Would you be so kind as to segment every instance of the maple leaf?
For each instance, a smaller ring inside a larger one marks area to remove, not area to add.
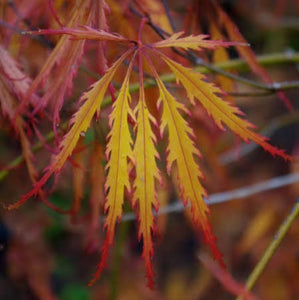
[[[203,35],[182,37],[182,33],[176,33],[164,41],[148,44],[143,44],[141,38],[141,30],[145,20],[143,20],[140,27],[138,41],[131,41],[121,36],[87,27],[81,29],[69,28],[51,31],[71,36],[70,42],[75,43],[82,39],[123,43],[130,48],[112,65],[101,79],[92,85],[89,90],[82,95],[79,101],[81,105],[70,121],[71,126],[59,146],[58,152],[40,180],[35,184],[32,190],[9,208],[16,208],[30,197],[36,194],[52,174],[59,173],[67,160],[72,154],[80,137],[89,127],[92,119],[95,115],[99,116],[104,97],[114,76],[124,61],[132,54],[130,62],[119,92],[112,106],[112,111],[109,117],[110,130],[105,153],[107,159],[106,170],[107,174],[105,185],[106,198],[104,209],[107,215],[104,225],[106,234],[102,249],[102,255],[95,274],[89,285],[93,284],[99,277],[106,264],[109,249],[113,243],[117,221],[121,221],[125,193],[131,196],[133,206],[138,211],[139,219],[139,237],[143,242],[143,250],[142,254],[145,262],[149,286],[153,286],[153,279],[154,273],[151,261],[153,254],[152,234],[154,230],[153,208],[158,209],[158,203],[156,195],[156,182],[161,182],[161,176],[156,161],[159,157],[158,153],[155,147],[156,137],[152,129],[159,121],[157,116],[153,116],[148,109],[144,91],[144,83],[143,66],[146,61],[156,82],[159,93],[157,104],[162,114],[160,128],[161,135],[165,135],[167,129],[168,142],[167,149],[167,170],[169,175],[176,166],[177,170],[181,199],[185,205],[190,204],[194,223],[201,226],[205,240],[209,245],[216,260],[223,266],[222,256],[216,245],[216,239],[212,232],[208,219],[209,210],[203,199],[207,194],[201,183],[203,176],[198,164],[198,160],[201,155],[195,144],[194,132],[184,117],[190,113],[187,106],[180,102],[169,92],[159,76],[151,59],[151,55],[163,62],[171,69],[177,80],[186,90],[189,101],[193,105],[201,104],[219,128],[224,129],[224,125],[247,142],[252,141],[256,142],[273,155],[278,155],[286,159],[291,159],[288,155],[268,143],[266,139],[253,131],[253,124],[240,117],[242,113],[239,109],[221,98],[222,91],[214,85],[208,82],[203,75],[181,65],[176,62],[162,52],[163,48],[175,47],[200,51],[204,48],[213,49],[222,46],[228,46],[232,43],[220,41],[210,41]],[[138,57],[139,79],[139,95],[135,109],[131,109],[130,78],[136,57]],[[134,179],[130,178],[130,170],[135,170],[136,175]],[[130,129],[133,122],[134,130]]]
[[[155,180],[159,181],[162,185],[162,179],[155,159],[160,157],[155,148],[156,138],[151,129],[151,123],[157,125],[157,122],[150,113],[146,104],[143,81],[142,55],[139,53],[139,81],[140,85],[139,100],[135,112],[137,115],[136,128],[137,132],[136,139],[134,146],[134,154],[136,169],[136,179],[134,180],[133,207],[138,204],[139,212],[139,239],[143,238],[143,250],[142,255],[145,261],[147,277],[149,286],[153,288],[153,282],[154,272],[152,266],[151,259],[153,255],[152,231],[154,231],[153,214],[152,209],[158,210],[158,205],[155,184]]]
[[[72,126],[68,133],[65,136],[59,146],[59,152],[55,157],[53,162],[46,168],[45,173],[41,179],[34,184],[34,188],[28,193],[22,197],[19,201],[14,204],[8,206],[8,209],[13,209],[18,207],[25,202],[31,197],[36,195],[41,188],[54,172],[59,173],[61,169],[74,149],[80,136],[86,132],[95,113],[99,114],[100,112],[101,105],[108,87],[115,73],[125,58],[129,55],[130,51],[123,54],[110,68],[102,78],[91,86],[90,90],[83,94],[79,101],[80,103],[84,102],[72,118],[70,122]]]
[[[106,166],[108,173],[105,185],[105,189],[107,193],[105,206],[104,209],[107,214],[104,226],[107,230],[105,240],[102,249],[102,255],[100,263],[98,264],[97,271],[89,284],[91,286],[101,273],[106,263],[109,248],[113,243],[115,231],[115,225],[117,221],[120,221],[122,214],[122,208],[125,189],[130,192],[131,188],[128,171],[128,165],[127,160],[129,159],[133,161],[132,140],[127,120],[129,115],[134,116],[129,106],[130,101],[129,86],[129,80],[132,68],[132,62],[131,62],[118,96],[113,105],[113,110],[109,119],[109,124],[111,128],[110,132],[108,136],[109,140],[106,150],[106,154],[108,162]]]
[[[163,60],[167,63],[179,82],[183,85],[192,104],[195,105],[194,97],[196,98],[204,107],[210,116],[212,116],[217,126],[223,130],[223,123],[233,131],[237,135],[241,137],[245,142],[249,142],[251,140],[263,147],[266,151],[270,152],[273,156],[277,155],[282,157],[287,160],[293,159],[288,155],[284,151],[276,148],[268,143],[266,138],[258,134],[251,130],[255,126],[246,120],[239,117],[238,115],[244,115],[241,111],[230,103],[220,98],[218,95],[223,93],[219,88],[212,84],[204,81],[205,77],[202,74],[194,72],[189,68],[187,68],[175,62],[163,54],[161,54]]]
[[[220,46],[227,47],[231,45],[234,45],[235,43],[226,42],[222,41],[208,40],[206,39],[210,36],[201,34],[196,36],[192,35],[184,37],[181,36],[185,33],[183,32],[177,32],[179,33],[174,33],[173,35],[166,39],[155,43],[152,45],[156,48],[174,47],[178,47],[184,49],[190,49],[194,50],[201,51],[204,49],[215,49],[219,47]]]
[[[193,222],[196,224],[200,224],[204,234],[205,240],[209,245],[215,258],[217,259],[222,266],[224,266],[221,255],[215,243],[216,239],[212,232],[207,216],[209,210],[203,199],[207,194],[200,181],[203,176],[194,157],[195,156],[200,157],[200,152],[195,146],[191,138],[194,138],[194,133],[180,113],[180,111],[189,114],[189,112],[183,104],[178,102],[168,91],[162,81],[153,67],[152,70],[159,89],[160,95],[158,103],[163,105],[163,110],[161,128],[161,135],[165,131],[166,125],[168,129],[168,138],[169,142],[167,148],[167,171],[169,175],[175,161],[177,164],[179,185],[180,191],[180,195],[184,205],[191,204],[191,210],[193,217]]]
[[[72,89],[72,82],[77,72],[80,61],[84,51],[85,40],[81,40],[71,41],[67,35],[62,35],[55,47],[47,59],[42,68],[30,87],[27,92],[27,101],[23,101],[20,111],[25,107],[30,99],[32,94],[36,91],[39,86],[43,86],[49,77],[50,73],[56,73],[56,75],[51,78],[49,86],[40,100],[34,107],[32,114],[34,115],[50,103],[53,111],[53,130],[56,135],[57,125],[60,121],[60,117],[59,114],[65,100],[65,96],[69,94]],[[84,23],[89,28],[87,25],[91,25],[97,17],[95,13],[95,9],[96,1],[89,0],[89,1],[81,0],[75,4],[70,14],[70,18],[66,26],[67,27],[73,27]],[[60,32],[60,30],[40,30],[33,32],[27,32],[27,34],[55,34]]]

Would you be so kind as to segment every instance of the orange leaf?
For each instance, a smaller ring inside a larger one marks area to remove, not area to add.
[[[178,178],[181,198],[185,206],[190,202],[193,221],[196,225],[199,223],[203,231],[206,243],[208,243],[215,258],[219,261],[220,265],[224,267],[221,254],[216,245],[216,239],[212,232],[212,230],[207,217],[209,210],[203,199],[203,196],[207,196],[205,189],[201,185],[200,180],[203,176],[194,157],[197,157],[201,156],[192,139],[194,136],[193,131],[181,115],[179,111],[189,113],[185,106],[177,101],[167,90],[154,68],[152,66],[152,71],[157,82],[160,94],[159,103],[163,105],[163,110],[161,128],[161,134],[165,131],[166,125],[168,129],[168,136],[169,142],[167,148],[167,170],[170,174],[173,163],[176,162],[178,173]]]
[[[212,116],[216,124],[220,129],[224,130],[223,124],[230,128],[234,133],[242,138],[245,142],[249,142],[251,140],[263,147],[266,151],[270,152],[273,156],[277,155],[287,160],[292,160],[292,157],[288,155],[283,151],[269,144],[266,138],[253,131],[254,125],[246,120],[239,117],[239,115],[244,115],[239,109],[228,102],[220,98],[217,94],[223,93],[219,88],[212,84],[205,81],[204,75],[195,72],[188,68],[182,66],[161,53],[163,59],[168,65],[175,75],[177,80],[183,85],[192,104],[195,104],[194,98],[196,98],[204,107],[209,115]]]

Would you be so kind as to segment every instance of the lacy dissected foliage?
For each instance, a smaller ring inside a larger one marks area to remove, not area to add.
[[[10,209],[17,208],[33,196],[45,197],[42,189],[51,176],[58,174],[69,159],[75,166],[82,160],[73,154],[80,152],[80,139],[90,127],[94,118],[102,122],[101,108],[110,96],[113,102],[109,120],[109,130],[105,152],[106,156],[105,202],[104,209],[106,216],[104,227],[107,233],[102,247],[102,257],[91,284],[99,277],[106,263],[109,248],[113,244],[116,223],[120,221],[123,213],[123,204],[126,197],[130,198],[132,205],[138,216],[139,228],[139,238],[143,243],[143,253],[149,286],[153,286],[154,271],[152,266],[154,223],[154,211],[158,211],[157,185],[162,183],[160,160],[157,144],[159,140],[166,140],[166,170],[169,175],[176,171],[181,199],[186,206],[190,205],[193,222],[201,227],[206,242],[210,247],[214,257],[221,266],[225,267],[208,219],[209,209],[203,199],[207,194],[202,184],[203,175],[199,166],[199,159],[201,155],[197,146],[194,132],[188,121],[189,111],[195,107],[202,108],[221,130],[229,129],[236,135],[246,142],[254,141],[274,156],[278,155],[287,160],[291,157],[268,143],[267,139],[256,133],[252,124],[243,117],[243,113],[233,104],[223,97],[225,93],[201,74],[173,57],[172,48],[185,53],[196,53],[206,50],[213,50],[234,45],[248,58],[245,41],[235,35],[230,35],[232,26],[229,22],[219,6],[215,3],[215,12],[220,15],[232,40],[242,42],[243,45],[221,40],[210,40],[206,34],[186,35],[182,32],[170,34],[167,38],[154,41],[152,37],[144,34],[155,19],[142,18],[138,33],[132,32],[132,28],[119,30],[120,34],[110,33],[105,13],[110,9],[105,1],[75,1],[68,18],[59,29],[49,29],[27,32],[28,35],[35,37],[54,35],[58,38],[56,45],[47,59],[39,73],[33,81],[26,79],[22,87],[8,83],[11,78],[24,76],[16,71],[6,71],[8,62],[17,70],[11,58],[1,59],[10,55],[0,47],[0,67],[4,70],[0,78],[1,93],[16,94],[18,101],[1,102],[2,110],[14,124],[22,142],[24,155],[33,183],[33,189],[17,202],[9,206]],[[39,180],[31,162],[30,146],[24,131],[23,115],[32,119],[43,110],[48,110],[52,113],[53,127],[59,145],[53,158]],[[56,131],[57,125],[60,121],[59,113],[72,89],[72,82],[80,64],[87,41],[92,41],[97,51],[100,79],[92,84],[80,97],[78,109],[73,115],[69,123],[69,128],[61,140]],[[181,86],[185,91],[184,96],[177,94],[164,83],[160,75],[161,67],[174,74],[177,86]],[[96,195],[97,177],[100,183],[104,171],[98,163],[98,171],[93,172],[92,184],[93,206],[97,212],[100,195]],[[150,99],[145,92],[145,77],[150,76],[152,83],[156,87],[158,96]],[[37,89],[43,86],[53,71],[54,73],[45,92],[39,98],[36,94]],[[83,195],[79,186],[83,175],[77,174],[77,203]],[[109,47],[117,50],[113,60],[105,55]],[[114,87],[114,77],[123,79],[117,92]],[[97,146],[92,154],[102,157],[102,146]],[[134,83],[138,85],[138,93],[132,94],[130,86]],[[112,15],[118,6],[114,1],[110,2]],[[145,1],[143,10],[151,12],[149,1]],[[160,27],[167,23],[165,19],[156,19]],[[93,217],[95,224],[98,217],[96,213]],[[165,31],[172,32],[169,24]],[[72,211],[76,212],[80,209],[78,205]],[[6,96],[1,94],[1,100]]]

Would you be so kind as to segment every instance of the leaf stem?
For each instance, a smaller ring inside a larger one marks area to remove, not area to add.
[[[257,264],[247,280],[246,284],[247,290],[251,290],[261,275],[268,264],[270,260],[273,256],[276,250],[282,241],[291,226],[299,215],[299,198],[296,202],[290,212],[286,218],[282,223],[273,238],[271,242],[268,246],[263,255]],[[238,296],[237,300],[241,300],[243,298]]]

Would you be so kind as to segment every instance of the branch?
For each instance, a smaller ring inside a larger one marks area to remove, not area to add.
[[[210,205],[222,203],[234,200],[238,200],[252,196],[259,193],[271,190],[280,188],[286,186],[299,182],[299,173],[290,174],[277,177],[258,183],[241,188],[225,192],[217,193],[209,195],[209,199],[205,199],[206,203]],[[166,206],[160,208],[158,213],[155,215],[160,215],[183,211],[185,208],[182,203],[179,200]],[[135,220],[136,216],[132,213],[128,213],[123,215],[122,222]]]
[[[270,54],[258,56],[258,60],[260,64],[266,67],[275,65],[295,64],[299,63],[299,52],[292,52],[288,51],[282,53]],[[241,59],[235,59],[213,65],[219,69],[228,70],[226,69],[235,70],[241,72],[248,71],[249,67],[245,61]],[[7,176],[12,169],[17,167],[24,162],[22,155],[20,155],[13,160],[8,164],[6,169],[0,171],[0,182]],[[290,82],[280,83],[280,89],[299,88],[299,82],[297,81]],[[166,74],[161,76],[163,82],[168,83],[175,82],[175,77],[172,73],[170,74]],[[135,83],[130,85],[129,93],[133,93],[139,91],[139,83]],[[110,95],[103,100],[102,108],[110,106],[112,102]],[[203,74],[208,74],[212,71],[204,67],[198,67],[195,69]],[[144,83],[144,88],[148,88],[156,85],[153,80],[146,80]],[[48,143],[53,140],[54,136],[53,132],[49,132],[45,139]],[[81,67],[80,69],[85,72],[89,75],[98,79],[98,75],[89,72],[85,67]],[[42,143],[38,142],[33,148],[33,152],[38,152],[42,147]],[[63,123],[62,125],[66,129],[67,123]]]
[[[287,64],[292,64],[296,65],[299,61],[299,52],[293,52],[287,51],[287,52],[272,54],[262,55],[257,57],[258,61],[261,65],[266,67],[271,66],[275,66]],[[213,66],[213,70],[204,66],[196,67],[195,70],[203,74],[208,74],[213,73],[215,69],[224,70],[238,71],[240,72],[249,71],[250,69],[248,65],[244,60],[240,59],[233,59],[228,61],[215,64],[209,66]],[[285,90],[293,88],[299,88],[299,81],[288,81],[278,83],[276,82],[271,85],[259,83],[256,83],[257,86],[272,93],[273,93],[279,90]],[[176,82],[175,74],[171,73],[160,76],[160,77],[164,83],[169,83]],[[130,85],[130,93],[133,93],[139,91],[139,82],[134,84]],[[143,87],[147,88],[157,85],[153,80],[146,80]],[[111,103],[111,97],[104,99],[103,103],[103,107],[108,107]],[[249,81],[245,78],[240,80],[244,83]],[[255,85],[255,82],[249,80],[250,85]]]
[[[162,0],[162,3],[164,7],[167,17],[173,32],[177,31],[176,30],[175,27],[174,22],[171,16],[169,7],[167,1],[168,0]]]
[[[204,67],[210,72],[216,73],[241,83],[263,90],[272,92],[276,92],[292,88],[299,86],[299,81],[285,83],[278,83],[274,82],[269,84],[270,83],[263,83],[251,80],[232,73],[228,72],[223,68],[205,61],[201,58],[196,55],[192,50],[188,50],[182,51],[174,47],[173,46],[172,50],[179,55],[183,57],[191,62],[196,65]],[[137,11],[130,5],[131,10],[139,17],[148,19],[148,25],[164,40],[166,35],[169,36],[169,33],[165,32],[162,28],[153,23],[150,16],[145,12],[142,14]],[[169,13],[167,4],[166,0],[162,0],[165,9],[170,23],[172,25],[172,21],[171,17]],[[287,51],[286,54],[292,56],[292,51]],[[174,27],[173,25],[172,30]]]
[[[281,243],[283,239],[298,216],[299,214],[299,198],[296,202],[290,212],[283,222],[281,224],[278,230],[275,234],[272,240],[265,251],[263,255],[259,261],[250,275],[246,283],[247,290],[251,290],[261,275],[268,264],[268,263]],[[241,300],[243,298],[238,296],[237,300]]]

